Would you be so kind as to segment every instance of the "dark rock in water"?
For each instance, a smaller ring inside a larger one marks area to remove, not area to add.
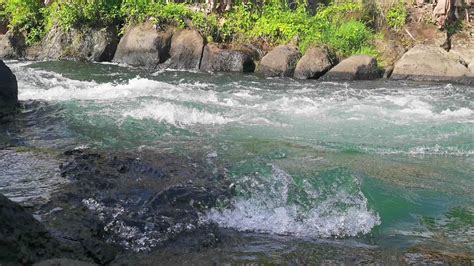
[[[255,69],[255,64],[251,55],[247,51],[243,51],[227,49],[223,49],[219,48],[216,44],[209,44],[205,46],[201,63],[201,70],[213,72],[253,72]]]
[[[372,80],[376,79],[381,78],[382,74],[377,65],[377,60],[372,57],[364,55],[355,55],[357,56],[352,56],[342,61],[323,76],[323,80],[336,80],[334,81],[343,80]]]
[[[169,58],[169,52],[172,34],[169,32],[158,32],[152,24],[148,22],[133,27],[122,37],[118,46],[113,60],[114,62],[127,64],[133,66],[141,66],[154,69],[161,63],[162,63]]]
[[[22,58],[26,49],[26,46],[24,36],[21,34],[15,34],[10,31],[5,34],[0,34],[0,58],[9,59],[15,59]]]
[[[59,243],[55,240],[41,223],[37,220],[24,208],[18,204],[11,201],[0,193],[0,264],[15,265],[21,265],[30,264],[41,260],[56,257],[59,253]]]
[[[51,260],[47,260],[39,262],[40,263],[35,263],[34,266],[92,266],[97,265],[92,263],[75,260],[69,259],[49,259]]]
[[[174,34],[171,41],[170,58],[166,62],[162,64],[162,68],[180,69],[187,70],[195,70],[199,69],[204,47],[205,42],[202,36],[195,30],[183,30]]]
[[[282,45],[275,48],[262,58],[262,59],[256,70],[256,72],[268,77],[275,77],[279,76],[284,77],[292,77],[294,73],[297,63],[301,56],[301,54],[295,46],[289,45]]]
[[[1,59],[0,62],[0,113],[3,111],[10,111],[14,109],[18,104],[18,90],[16,77],[8,67],[4,63]]]
[[[308,49],[304,55],[299,61],[297,65],[295,70],[294,77],[300,79],[316,79],[320,77],[326,73],[336,62],[335,56],[331,54],[327,48],[319,47],[314,47]]]
[[[44,217],[45,224],[54,229],[56,237],[75,251],[75,257],[85,254],[99,264],[109,263],[117,254],[124,253],[123,249],[136,252],[150,250],[156,247],[164,246],[185,234],[197,233],[203,241],[210,244],[215,242],[217,226],[203,221],[204,210],[214,206],[228,203],[230,197],[229,186],[223,179],[222,175],[213,173],[205,167],[207,163],[151,151],[129,154],[100,154],[76,149],[66,152],[68,159],[61,167],[61,175],[72,181],[64,187],[63,191],[55,195],[44,209],[50,210],[60,208],[65,211],[56,212],[53,216]]]
[[[114,55],[119,41],[117,28],[113,26],[99,29],[88,28],[84,29],[72,29],[69,31],[64,31],[58,25],[49,32],[42,42],[28,49],[26,57],[31,60],[45,60],[43,59],[56,60],[64,59],[71,60],[84,60],[100,62],[113,60]]]

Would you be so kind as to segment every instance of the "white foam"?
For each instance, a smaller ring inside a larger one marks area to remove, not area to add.
[[[373,227],[381,223],[379,216],[368,209],[367,200],[360,191],[357,195],[352,195],[342,189],[334,188],[338,191],[308,210],[294,204],[288,204],[289,187],[293,182],[293,178],[287,173],[276,166],[272,166],[272,182],[278,182],[271,184],[254,184],[250,186],[265,190],[269,193],[256,192],[249,198],[240,198],[234,201],[231,208],[225,209],[211,209],[207,214],[207,219],[217,223],[220,227],[231,228],[241,231],[250,231],[277,234],[292,235],[299,237],[314,237],[318,238],[355,236],[369,233]],[[317,198],[321,196],[317,191],[311,191],[310,184],[306,184],[306,193]],[[242,180],[251,179],[243,176]],[[346,206],[341,209],[341,205]]]
[[[142,105],[140,108],[127,112],[122,115],[125,117],[132,117],[138,119],[153,119],[161,122],[162,121],[178,126],[198,124],[209,124],[213,125],[220,124],[226,124],[234,121],[233,119],[225,117],[222,115],[199,110],[178,105],[167,102],[154,102],[154,103]]]

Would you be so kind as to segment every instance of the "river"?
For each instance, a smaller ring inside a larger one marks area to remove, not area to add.
[[[0,133],[0,145],[8,147],[0,151],[0,192],[19,202],[43,199],[60,190],[65,181],[59,175],[57,158],[51,155],[70,149],[85,148],[105,152],[134,152],[145,149],[155,149],[177,156],[187,157],[198,156],[211,167],[224,168],[225,178],[235,192],[230,204],[208,208],[200,218],[206,223],[215,223],[224,233],[226,240],[214,247],[186,252],[178,259],[158,249],[144,256],[141,252],[154,242],[147,241],[127,247],[144,261],[154,256],[170,263],[196,260],[232,263],[342,263],[391,262],[423,260],[423,253],[474,257],[474,91],[472,87],[450,84],[381,81],[336,83],[275,78],[263,78],[252,75],[221,73],[214,74],[169,70],[152,73],[113,64],[91,64],[76,62],[25,62],[9,61],[9,65],[17,77],[19,85],[19,99],[25,103],[22,117]]]

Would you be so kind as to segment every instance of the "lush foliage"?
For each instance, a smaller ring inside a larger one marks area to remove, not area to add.
[[[42,7],[41,2],[37,0],[0,0],[0,20],[8,21],[10,29],[14,29],[20,31],[25,31],[29,33],[27,39],[27,43],[32,43],[38,40],[42,37],[43,20],[44,14],[43,15],[44,10]]]
[[[40,0],[0,0],[0,20],[8,20],[10,29],[26,33],[30,43],[40,39],[53,25],[57,25],[66,30],[81,27],[100,27],[110,25],[126,25],[150,20],[159,25],[172,25],[180,28],[189,27],[197,29],[206,37],[211,40],[226,42],[261,42],[271,45],[293,42],[300,45],[303,52],[309,47],[315,45],[325,45],[331,47],[341,56],[348,56],[352,54],[364,52],[374,53],[371,43],[374,35],[369,22],[365,17],[362,5],[356,1],[342,1],[319,8],[314,16],[307,10],[307,6],[303,0],[298,2],[290,8],[288,1],[278,0],[265,0],[262,5],[247,4],[235,2],[232,11],[221,14],[206,14],[200,11],[193,10],[189,4],[166,3],[162,0],[56,0],[49,7],[44,7]],[[393,16],[394,25],[399,25],[398,18]],[[395,8],[393,13],[398,14]]]
[[[112,24],[120,19],[120,14],[121,0],[64,0],[62,1],[55,1],[47,8],[49,17],[47,17],[49,26],[54,23],[55,23],[67,30],[68,30],[74,27],[85,26],[103,26]]]
[[[391,7],[388,11],[386,15],[386,22],[388,26],[394,29],[400,29],[405,25],[407,17],[407,11],[405,5],[404,0],[400,0],[397,4]]]

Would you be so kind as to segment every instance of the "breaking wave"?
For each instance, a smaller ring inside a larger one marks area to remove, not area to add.
[[[276,166],[272,164],[272,174],[266,181],[256,177],[245,177],[239,180],[237,186],[251,194],[248,198],[243,197],[237,198],[229,208],[222,209],[214,208],[208,212],[207,217],[210,221],[215,222],[222,227],[235,229],[241,231],[251,231],[276,234],[323,238],[334,237],[347,237],[370,233],[371,229],[381,223],[379,216],[369,209],[367,200],[360,190],[357,180],[345,170],[337,169],[328,172],[318,177],[325,180],[317,180],[318,185],[303,179],[304,187],[294,195],[294,181],[292,176]],[[305,198],[294,199],[303,194]],[[325,184],[328,178],[332,181]]]

